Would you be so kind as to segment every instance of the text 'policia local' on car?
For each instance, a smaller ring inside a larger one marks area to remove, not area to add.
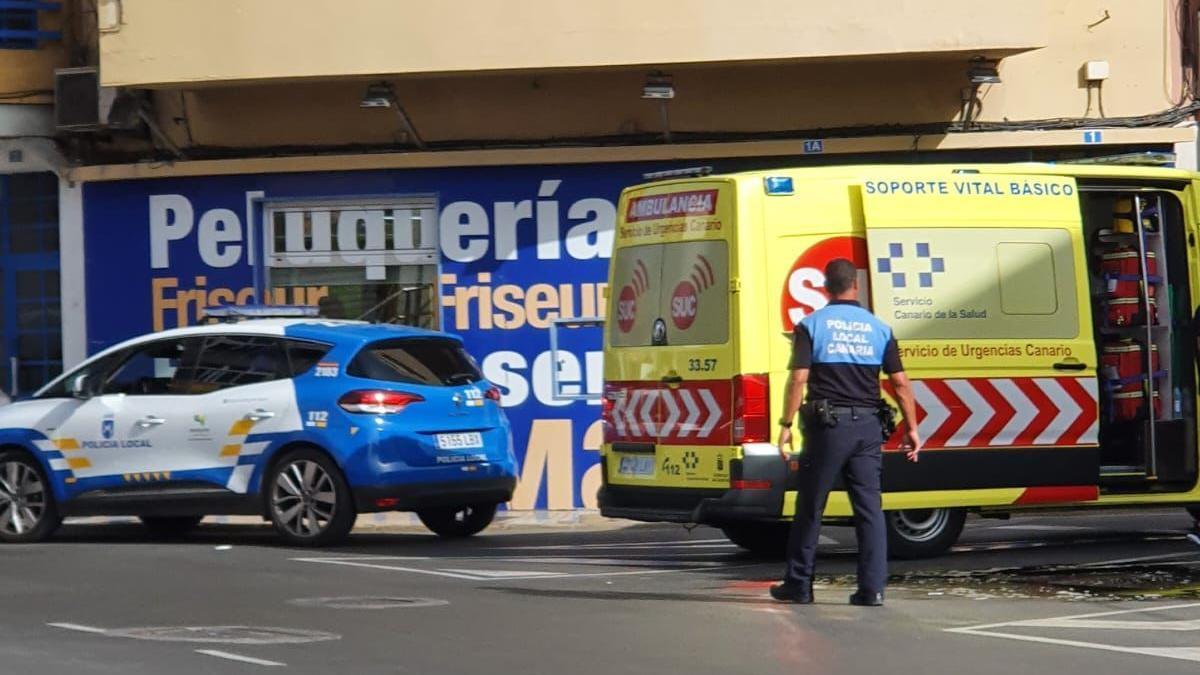
[[[357,322],[275,318],[179,329],[139,337],[106,349],[24,401],[0,408],[0,541],[27,542],[47,538],[67,515],[136,515],[156,534],[186,532],[208,514],[263,515],[292,544],[327,545],[347,535],[360,512],[415,510],[425,525],[441,536],[469,536],[488,526],[499,503],[509,501],[517,478],[509,425],[499,405],[499,391],[488,383],[456,337],[420,329]]]

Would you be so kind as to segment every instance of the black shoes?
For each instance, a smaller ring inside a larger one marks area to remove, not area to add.
[[[811,585],[785,582],[770,587],[769,591],[772,598],[778,601],[799,604],[813,604],[814,598]],[[877,607],[884,605],[884,597],[882,592],[871,593],[860,590],[849,596],[849,603],[856,606]]]
[[[788,602],[798,604],[811,604],[813,601],[812,585],[785,582],[771,586],[769,590],[771,597],[780,602]]]
[[[876,607],[884,605],[884,598],[883,593],[879,592],[872,593],[860,590],[849,596],[849,604],[857,606]]]

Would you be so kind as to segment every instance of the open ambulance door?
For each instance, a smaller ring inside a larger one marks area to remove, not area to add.
[[[875,314],[894,328],[908,375],[912,378],[924,451],[918,464],[908,463],[898,448],[899,432],[885,447],[884,492],[998,490],[987,503],[1023,504],[1097,500],[1100,468],[1097,362],[1078,191],[1073,178],[938,171],[879,173],[865,177],[861,189],[868,251],[872,304]],[[970,492],[945,493],[945,506],[972,505]]]

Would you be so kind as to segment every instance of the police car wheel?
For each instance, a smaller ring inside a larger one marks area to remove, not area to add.
[[[61,523],[54,497],[49,483],[37,462],[21,451],[0,452],[0,542],[24,543],[41,541],[49,537]]]
[[[937,508],[933,509],[916,509],[885,512],[889,556],[898,559],[916,559],[937,556],[948,550],[958,540],[965,523],[966,513],[962,509]]]
[[[177,516],[163,517],[143,516],[139,518],[143,525],[151,536],[158,538],[167,538],[183,536],[196,528],[203,518],[202,514],[194,516]]]
[[[745,522],[722,526],[722,531],[732,543],[757,555],[769,557],[782,557],[786,552],[790,523],[784,522]]]
[[[315,450],[297,450],[280,459],[273,467],[266,482],[268,515],[278,533],[290,543],[308,546],[328,545],[344,539],[353,527],[357,515],[349,487],[337,466],[324,454]]]
[[[468,537],[478,533],[485,529],[493,521],[498,504],[479,504],[465,506],[418,510],[417,515],[425,526],[439,536],[446,538],[459,538]]]

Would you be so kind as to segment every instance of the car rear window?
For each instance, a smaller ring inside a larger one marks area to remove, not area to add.
[[[349,375],[377,380],[437,386],[455,386],[476,382],[482,379],[482,375],[472,359],[457,341],[443,338],[399,338],[372,343],[359,352],[346,370]]]
[[[330,345],[305,341],[293,340],[287,340],[290,373],[293,377],[301,375],[312,369],[331,349]]]

